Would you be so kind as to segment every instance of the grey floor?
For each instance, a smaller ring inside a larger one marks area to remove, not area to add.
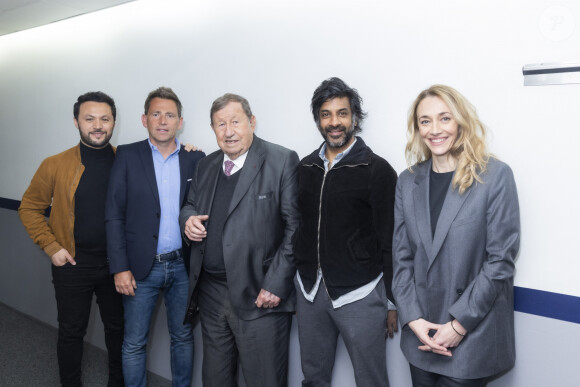
[[[57,329],[25,315],[5,305],[0,302],[0,387],[34,387],[59,386],[58,367],[56,356]],[[88,387],[107,386],[107,356],[106,352],[95,346],[85,343],[83,357],[83,367],[82,371],[83,385]],[[168,387],[172,384],[165,379],[153,374],[148,374],[148,387]]]

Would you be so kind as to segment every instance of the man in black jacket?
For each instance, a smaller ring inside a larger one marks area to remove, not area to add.
[[[397,328],[397,315],[391,291],[392,273],[392,244],[396,172],[384,159],[378,156],[358,137],[365,114],[361,107],[361,99],[356,90],[351,88],[337,77],[323,81],[314,93],[311,106],[315,121],[324,139],[324,144],[301,161],[298,170],[299,184],[298,205],[301,218],[294,240],[294,253],[298,272],[295,283],[297,290],[297,312],[302,368],[304,376],[303,386],[330,386],[338,334],[342,336],[353,364],[357,386],[387,386],[385,333],[392,337]]]

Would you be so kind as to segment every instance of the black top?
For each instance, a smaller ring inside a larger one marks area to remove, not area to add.
[[[93,149],[80,142],[81,161],[85,168],[75,193],[75,211],[74,234],[77,257],[88,256],[94,256],[107,257],[107,250],[105,224],[105,207],[109,178],[115,155],[110,145],[102,149]]]
[[[455,171],[440,173],[430,170],[429,193],[429,198],[432,236],[434,237],[436,227],[445,199],[446,195],[454,173]]]
[[[221,279],[226,279],[226,272],[223,254],[223,230],[227,218],[229,206],[236,186],[240,176],[241,170],[230,176],[226,176],[222,170],[219,176],[215,194],[209,218],[207,222],[207,237],[205,250],[206,252],[203,261],[203,269],[210,274]],[[243,232],[243,230],[238,231]]]

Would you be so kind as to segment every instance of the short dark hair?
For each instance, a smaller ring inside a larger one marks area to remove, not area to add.
[[[227,93],[222,96],[216,99],[212,104],[210,111],[210,122],[213,126],[213,114],[222,109],[231,102],[236,102],[240,103],[245,113],[250,120],[253,115],[249,103],[244,97],[231,93]]]
[[[335,76],[322,82],[314,92],[311,103],[311,108],[314,119],[318,127],[320,128],[320,120],[319,115],[321,106],[327,101],[336,98],[348,97],[350,103],[350,107],[353,115],[354,129],[354,134],[362,132],[362,122],[366,116],[368,114],[362,110],[362,99],[359,95],[356,89],[351,88],[343,81]]]
[[[165,87],[159,87],[149,93],[145,102],[144,107],[145,115],[147,115],[151,102],[154,98],[158,98],[171,100],[175,102],[178,112],[178,117],[181,117],[182,111],[182,105],[179,99],[175,93],[171,88]]]
[[[106,103],[110,106],[114,120],[116,120],[116,108],[114,100],[108,95],[100,91],[94,92],[88,92],[78,97],[78,98],[73,107],[73,114],[75,119],[78,120],[78,117],[80,109],[80,105],[85,102],[93,102]]]

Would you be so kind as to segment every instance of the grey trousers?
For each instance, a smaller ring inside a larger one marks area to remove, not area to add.
[[[211,279],[207,274],[201,278],[199,298],[200,312],[200,319],[202,328],[203,348],[202,379],[204,387],[234,387],[238,385],[237,381],[238,359],[241,364],[245,382],[247,387],[287,387],[289,337],[291,325],[291,313],[271,313],[254,320],[242,320],[238,318],[230,303],[226,281]]]
[[[321,283],[313,303],[306,301],[296,279],[295,284],[297,288],[297,305],[296,305],[302,369],[305,378],[301,384],[305,387],[330,387],[337,343],[338,335],[342,337],[353,365],[357,387],[389,387],[386,366],[386,340],[385,336],[386,316],[387,309],[385,288],[382,279],[371,293],[361,300],[334,309],[323,282]]]

